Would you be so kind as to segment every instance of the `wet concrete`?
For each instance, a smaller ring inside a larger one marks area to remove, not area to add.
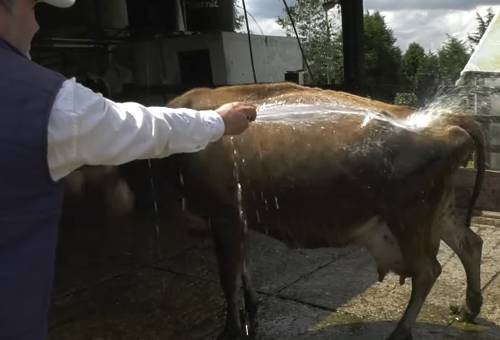
[[[118,225],[106,226],[82,226],[70,231],[63,231],[54,302],[51,315],[50,340],[165,339],[214,339],[222,328],[224,301],[218,283],[216,263],[210,240],[195,240],[163,221],[160,236],[154,233],[152,216],[137,216]],[[381,283],[377,282],[377,274],[371,258],[364,250],[354,248],[309,250],[288,249],[281,243],[260,234],[252,233],[252,259],[253,277],[261,302],[258,320],[257,339],[385,339],[393,329],[407,304],[411,287],[410,279],[401,287],[397,277],[390,275]],[[424,306],[414,332],[414,339],[500,339],[500,252],[500,219],[495,216],[475,218],[474,229],[485,239],[482,270],[485,303],[475,326],[456,321],[450,313],[450,305],[462,303],[465,286],[465,274],[456,256],[443,243],[438,257],[444,269]]]

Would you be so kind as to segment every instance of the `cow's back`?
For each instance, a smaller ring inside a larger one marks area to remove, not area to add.
[[[261,105],[270,103],[307,104],[332,103],[337,105],[346,107],[367,109],[379,112],[383,112],[390,116],[402,118],[408,116],[415,111],[413,108],[405,106],[388,104],[380,101],[370,99],[339,91],[327,90],[302,86],[292,83],[277,83],[233,86],[226,86],[213,89],[209,88],[197,88],[189,91],[175,98],[167,104],[168,107],[179,108],[186,107],[201,110],[215,109],[224,104],[229,102],[240,101],[248,101]]]

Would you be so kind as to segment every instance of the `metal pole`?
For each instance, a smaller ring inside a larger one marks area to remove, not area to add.
[[[244,11],[244,15],[246,24],[248,40],[250,53],[251,63],[254,82],[255,83],[257,83],[257,79],[256,74],[254,60],[253,55],[253,51],[251,38],[251,34],[249,26],[248,18],[245,0],[242,0],[243,7]]]
[[[363,0],[341,0],[344,57],[344,86],[346,91],[357,93],[361,91],[364,75],[364,52],[363,45],[364,25]]]
[[[292,25],[300,50],[308,71],[310,75],[312,82],[315,83],[315,78],[308,62],[303,49],[299,36],[296,29],[295,22],[292,16],[288,5],[286,1],[287,0],[282,0],[286,9],[287,13]]]

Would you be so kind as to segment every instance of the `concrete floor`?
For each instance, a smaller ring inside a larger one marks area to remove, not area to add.
[[[51,317],[50,340],[105,340],[214,339],[222,327],[224,301],[218,283],[216,265],[210,242],[191,239],[171,226],[162,224],[159,237],[154,231],[152,217],[137,217],[134,221],[121,223],[112,227],[94,226],[90,229],[63,231],[56,283],[55,297]],[[397,277],[389,275],[382,284],[378,282],[372,258],[362,249],[340,249],[296,250],[288,249],[281,243],[259,234],[252,234],[253,279],[260,295],[261,307],[258,318],[259,326],[256,338],[274,340],[297,339],[385,339],[394,328],[408,301],[411,286],[409,279],[404,286],[400,286]],[[500,219],[476,217],[474,229],[485,239],[482,272],[485,304],[475,326],[454,321],[449,307],[462,301],[465,287],[465,275],[457,258],[443,243],[439,256],[443,271],[425,304],[414,332],[414,339],[500,339],[500,277]]]

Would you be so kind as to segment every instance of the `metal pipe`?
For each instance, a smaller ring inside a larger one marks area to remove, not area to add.
[[[315,78],[309,64],[305,55],[303,47],[298,34],[296,28],[295,22],[292,16],[288,5],[286,1],[287,0],[282,0],[283,2],[289,18],[291,22],[300,50],[307,69],[310,75],[311,79],[313,83],[315,82]]]
[[[253,53],[252,43],[251,38],[251,34],[249,26],[248,18],[245,0],[242,0],[243,7],[244,11],[244,15],[246,24],[248,40],[249,47],[250,53],[251,64],[254,82],[255,83],[257,83],[257,80],[255,67]]]

